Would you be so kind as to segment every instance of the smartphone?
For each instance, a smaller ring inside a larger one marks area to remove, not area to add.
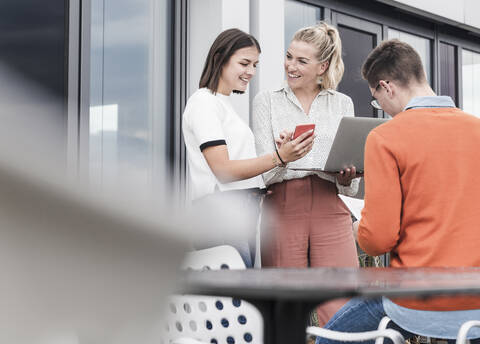
[[[312,129],[314,130],[315,128],[315,124],[302,124],[296,126],[292,139],[296,139],[299,136],[308,131]]]

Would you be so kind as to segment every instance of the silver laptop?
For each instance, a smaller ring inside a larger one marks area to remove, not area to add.
[[[324,167],[292,167],[293,170],[322,171],[336,173],[352,165],[356,167],[357,173],[363,173],[364,167],[364,151],[366,139],[370,131],[379,125],[389,120],[381,118],[355,117],[343,117],[340,123],[325,165]]]

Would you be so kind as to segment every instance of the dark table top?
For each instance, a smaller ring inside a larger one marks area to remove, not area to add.
[[[187,271],[181,273],[179,291],[187,293],[238,297],[252,299],[275,300],[297,300],[309,301],[347,296],[419,296],[465,294],[480,294],[480,268],[412,268],[406,269],[384,268],[330,268],[286,269],[276,269],[221,270],[215,271]]]

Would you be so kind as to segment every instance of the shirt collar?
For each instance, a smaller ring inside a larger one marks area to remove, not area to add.
[[[284,81],[281,87],[275,90],[276,92],[280,92],[283,91],[288,95],[290,95],[294,94],[290,87],[288,85],[287,81]],[[334,90],[330,89],[325,89],[321,91],[320,91],[318,95],[317,96],[330,94],[334,94]]]
[[[404,110],[419,108],[452,108],[456,107],[451,97],[447,96],[425,96],[423,97],[415,97],[410,100]]]

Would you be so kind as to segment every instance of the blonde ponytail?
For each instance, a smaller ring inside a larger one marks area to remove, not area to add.
[[[301,41],[313,45],[316,49],[317,53],[316,54],[317,62],[321,63],[326,62],[330,64],[322,76],[321,84],[320,82],[319,85],[321,89],[336,89],[343,76],[344,70],[344,64],[341,56],[342,52],[342,46],[340,37],[338,31],[335,27],[331,26],[324,22],[320,22],[319,24],[301,29],[296,32],[292,40],[293,41]]]

